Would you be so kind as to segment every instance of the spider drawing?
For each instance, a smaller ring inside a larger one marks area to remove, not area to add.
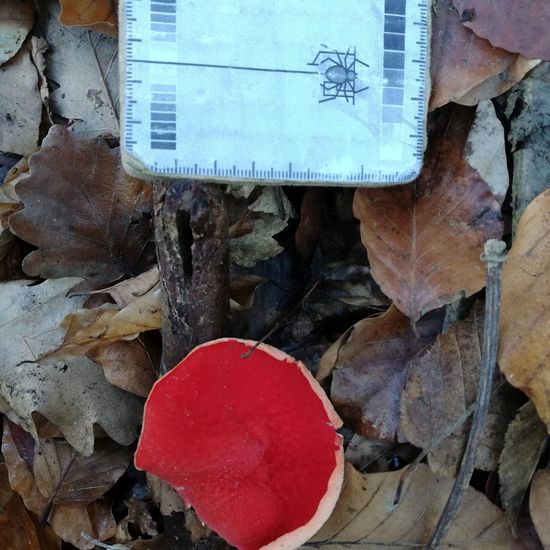
[[[358,76],[356,70],[358,64],[368,68],[369,65],[358,59],[356,55],[356,49],[348,48],[347,52],[325,49],[318,52],[312,62],[307,65],[322,67],[324,70],[323,75],[325,79],[321,84],[323,98],[319,100],[319,103],[335,100],[339,98],[343,99],[348,103],[355,104],[355,99],[356,95],[368,89],[368,86],[357,89],[356,84]],[[323,43],[321,47],[328,48]]]

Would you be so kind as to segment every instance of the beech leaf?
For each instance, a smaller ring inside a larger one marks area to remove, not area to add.
[[[488,40],[493,46],[501,48],[511,52],[518,52],[530,58],[537,59],[550,60],[550,47],[547,24],[550,18],[550,5],[547,0],[508,0],[504,3],[500,0],[452,0],[466,27],[471,29],[480,37]]]
[[[544,425],[538,417],[532,403],[528,401],[519,411],[516,417],[510,424],[505,436],[505,444],[500,459],[499,471],[500,493],[503,507],[515,523],[519,514],[522,503],[546,443],[546,433]]]
[[[550,367],[548,360],[550,353],[550,188],[533,200],[525,210],[519,221],[515,238],[503,270],[502,279],[502,298],[498,360],[501,371],[505,374],[509,383],[525,392],[533,401],[541,419],[550,427]]]
[[[431,110],[441,107],[451,101],[467,105],[474,105],[483,100],[490,99],[503,93],[520,81],[527,72],[541,61],[527,59],[523,56],[494,47],[464,27],[460,20],[460,15],[452,5],[452,0],[434,0],[432,23],[431,65],[432,93],[429,106]]]
[[[354,202],[354,213],[361,223],[361,238],[368,252],[372,275],[383,291],[403,313],[416,322],[424,313],[454,301],[460,296],[470,296],[485,286],[484,268],[480,258],[485,240],[502,236],[502,224],[499,205],[487,184],[465,160],[457,146],[443,138],[431,142],[421,176],[407,186],[383,188],[361,188],[356,191]]]
[[[119,149],[110,149],[105,140],[81,138],[60,126],[53,126],[44,140],[41,149],[29,159],[30,176],[17,184],[17,192],[24,205],[24,209],[10,216],[10,228],[16,235],[39,248],[24,259],[23,269],[30,275],[44,278],[70,276],[84,277],[89,287],[95,287],[134,274],[137,270],[145,248],[152,235],[152,196],[150,184],[128,176],[121,167]],[[49,220],[45,228],[44,220]]]
[[[403,471],[385,473],[361,474],[347,463],[345,479],[340,498],[332,515],[308,545],[323,549],[344,550],[356,545],[363,550],[378,550],[381,546],[393,548],[426,544],[440,516],[453,484],[453,480],[438,480],[425,464],[421,464],[411,475],[407,476],[396,505],[396,497]],[[510,537],[503,512],[483,495],[470,487],[466,491],[463,501],[441,548],[458,548],[476,550],[485,548],[507,550]]]
[[[436,475],[451,477],[456,475],[461,462],[471,423],[465,422],[454,432],[439,444],[439,437],[451,426],[464,417],[467,410],[476,400],[481,361],[481,352],[483,325],[483,304],[478,303],[466,320],[455,322],[447,332],[438,336],[436,341],[425,351],[418,354],[409,364],[406,384],[401,400],[400,430],[408,441],[418,447],[428,450],[438,442],[437,448],[428,455],[429,465]],[[476,454],[476,467],[489,471],[496,469],[504,441],[504,433],[513,413],[507,410],[510,399],[506,399],[502,392],[493,395],[482,438]]]
[[[332,382],[330,396],[335,407],[344,420],[352,424],[357,433],[375,439],[394,439],[398,426],[401,394],[405,385],[407,366],[412,357],[432,341],[441,328],[443,318],[436,312],[419,321],[415,328],[408,318],[393,306],[381,316],[364,319],[358,322],[327,350],[321,360],[317,378],[322,381],[332,372]]]

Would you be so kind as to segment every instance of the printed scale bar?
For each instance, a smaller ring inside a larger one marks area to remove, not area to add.
[[[310,0],[299,3],[283,0],[267,10],[263,0],[205,0],[199,4],[192,0],[126,0],[120,3],[121,21],[125,32],[121,50],[124,85],[123,108],[123,163],[128,172],[139,177],[189,177],[222,182],[239,181],[282,184],[385,185],[409,182],[419,174],[426,142],[425,132],[429,31],[428,0],[383,0],[384,12],[379,9],[380,2],[367,3],[361,0],[342,0],[336,7],[331,0]]]

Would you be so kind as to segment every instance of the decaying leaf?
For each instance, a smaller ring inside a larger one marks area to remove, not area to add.
[[[244,215],[250,226],[250,231],[230,240],[231,261],[245,267],[251,267],[257,262],[274,256],[283,250],[273,236],[279,233],[287,226],[289,218],[294,215],[292,206],[281,187],[262,187],[260,193],[254,202],[248,206]],[[243,223],[241,218],[238,223]]]
[[[17,192],[25,207],[10,217],[10,228],[16,235],[40,248],[25,258],[23,268],[30,275],[43,277],[82,276],[88,286],[95,287],[135,273],[151,235],[152,196],[150,184],[126,175],[122,168],[118,149],[111,149],[103,139],[84,139],[59,126],[53,126],[43,142],[41,149],[30,158],[30,176],[17,184]]]
[[[51,530],[48,526],[42,526],[28,511],[19,495],[12,491],[8,482],[7,470],[5,464],[0,464],[0,540],[3,550],[61,550],[61,541]]]
[[[449,331],[437,337],[436,341],[425,351],[413,358],[409,365],[406,385],[401,400],[400,428],[406,440],[423,449],[431,449],[436,443],[440,444],[428,456],[430,467],[437,476],[455,477],[461,462],[469,431],[470,422],[465,422],[447,438],[440,442],[441,435],[464,416],[469,406],[475,402],[480,371],[483,322],[482,303],[472,309],[469,319],[454,323]],[[504,441],[504,434],[512,413],[506,410],[507,400],[502,393],[497,392],[492,399],[482,439],[476,453],[476,467],[490,471],[496,469]]]
[[[412,357],[432,341],[441,328],[442,318],[437,312],[419,321],[415,328],[408,318],[392,306],[387,312],[379,316],[365,319],[357,323],[329,348],[321,360],[317,376],[322,381],[332,372],[331,400],[342,418],[352,424],[356,432],[367,437],[393,440],[397,432],[401,394],[405,384],[407,366]]]
[[[118,136],[120,132],[117,117],[119,94],[118,59],[118,45],[114,38],[101,34],[97,34],[76,28],[67,29],[58,22],[59,4],[56,0],[43,0],[41,5],[45,18],[44,34],[50,47],[46,56],[47,62],[47,78],[56,84],[50,95],[50,103],[52,112],[73,122],[72,128],[77,132],[93,137],[100,135],[107,136]],[[99,3],[95,0],[89,4]]]
[[[94,309],[82,309],[70,314],[64,319],[63,324],[67,331],[61,352],[68,352],[72,354],[79,351],[83,352],[100,343],[108,343],[123,339],[134,339],[142,332],[159,329],[162,323],[161,314],[161,302],[160,289],[157,288],[140,297],[122,309],[113,304],[106,304]]]
[[[111,384],[140,397],[147,397],[157,377],[155,366],[146,348],[139,339],[130,341],[122,340],[110,343],[95,345],[87,354],[92,360],[102,366],[106,378]]]
[[[0,6],[0,65],[15,55],[20,48],[24,41],[33,24],[34,16],[34,3],[30,0],[3,0]]]
[[[111,488],[130,463],[131,457],[128,451],[106,440],[100,441],[94,453],[89,457],[79,456],[65,441],[51,440],[41,440],[37,445],[30,435],[17,426],[5,420],[2,444],[2,452],[6,460],[10,483],[13,489],[19,493],[27,508],[42,518],[46,515],[55,532],[64,540],[84,550],[95,547],[80,534],[82,530],[97,539],[104,540],[114,535],[114,520],[109,503],[99,498]]]
[[[98,32],[102,32],[113,36],[117,36],[117,6],[114,0],[60,0],[61,8],[61,12],[59,16],[60,23],[68,27],[88,27]]]
[[[21,155],[25,155],[36,148],[38,141],[42,109],[42,103],[38,87],[38,76],[36,68],[32,62],[30,54],[27,48],[23,47],[12,59],[3,64],[0,69],[0,150]]]
[[[548,515],[550,508],[550,470],[547,469],[536,472],[533,478],[530,493],[529,507],[531,516],[539,537],[545,549],[550,547],[550,525],[548,521]]]
[[[101,294],[108,293],[120,308],[124,308],[146,294],[158,288],[160,280],[158,265],[133,278],[127,279],[109,287],[99,290],[91,292],[91,294]]]
[[[54,507],[49,517],[49,522],[56,533],[64,540],[81,550],[90,550],[96,548],[96,544],[81,534],[84,533],[93,539],[100,541],[106,540],[112,538],[116,533],[116,523],[112,513],[110,502],[104,499],[100,499],[84,507],[76,507],[64,506]]]
[[[487,100],[481,102],[477,107],[476,116],[465,145],[465,157],[469,164],[478,171],[480,175],[489,186],[493,194],[501,205],[504,201],[509,185],[504,129],[502,124],[496,115],[495,109],[491,101]]]
[[[435,0],[432,19],[432,50],[431,68],[432,92],[429,109],[433,110],[451,101],[473,106],[483,100],[490,99],[505,92],[522,79],[525,74],[540,62],[527,59],[523,56],[493,47],[486,41],[481,39],[462,25],[459,14],[452,4],[452,0]]]
[[[489,41],[493,46],[502,48],[511,52],[518,52],[532,59],[539,59],[550,60],[550,45],[547,38],[548,34],[547,24],[550,19],[550,5],[547,0],[508,0],[504,3],[499,0],[453,0],[454,5],[458,11],[465,26],[471,29],[479,36]]]
[[[318,548],[340,550],[348,549],[355,544],[363,550],[378,550],[381,546],[393,549],[426,544],[442,512],[453,483],[452,479],[439,481],[426,465],[421,464],[416,471],[407,477],[396,505],[396,496],[403,471],[360,475],[351,465],[346,465],[346,474],[340,498],[331,517],[309,543]],[[468,488],[458,513],[441,548],[507,550],[509,535],[504,514],[483,495],[472,488]]]
[[[123,444],[130,444],[137,434],[136,429],[141,420],[141,403],[137,398],[110,385],[104,377],[101,367],[86,357],[46,359],[40,359],[59,348],[63,341],[65,330],[59,325],[65,316],[81,307],[84,298],[78,296],[67,298],[66,293],[80,279],[66,278],[48,281],[32,286],[32,281],[13,281],[0,283],[0,408],[3,412],[11,411],[27,431],[37,436],[32,417],[34,411],[40,412],[62,431],[71,445],[81,453],[88,455],[93,451],[93,424],[98,423],[116,441]]]
[[[500,458],[499,475],[501,500],[504,508],[514,522],[517,518],[521,505],[546,442],[546,432],[545,427],[538,417],[532,403],[528,401],[519,411],[515,419],[510,424],[505,437],[505,444]]]
[[[499,205],[488,186],[463,158],[458,148],[444,138],[431,142],[421,175],[409,185],[385,188],[361,188],[356,191],[354,202],[354,212],[361,222],[361,236],[368,253],[373,277],[387,296],[391,298],[396,306],[414,321],[428,311],[449,303],[461,296],[469,296],[483,288],[485,282],[484,267],[479,257],[486,239],[500,238],[502,231]]]
[[[502,281],[502,300],[500,326],[500,342],[498,356],[498,362],[509,383],[525,392],[533,401],[542,420],[550,426],[550,365],[547,360],[550,355],[550,189],[541,194],[527,207],[519,221],[515,238],[503,270]]]

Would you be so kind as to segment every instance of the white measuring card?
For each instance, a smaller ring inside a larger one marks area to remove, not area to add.
[[[121,4],[121,43],[124,97],[123,112],[123,159],[126,170],[139,177],[174,177],[225,181],[251,181],[261,183],[352,185],[385,185],[413,180],[420,171],[426,138],[425,133],[426,104],[428,96],[429,0],[125,0]]]

